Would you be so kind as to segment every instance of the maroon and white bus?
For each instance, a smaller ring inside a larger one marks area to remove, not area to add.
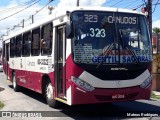
[[[150,97],[152,76],[151,73],[152,52],[151,41],[145,15],[134,11],[114,8],[93,7],[95,8],[79,7],[76,8],[72,8],[65,10],[61,9],[48,17],[38,22],[26,27],[21,30],[9,35],[3,39],[3,49],[2,58],[4,71],[7,77],[13,84],[14,91],[20,90],[20,87],[24,87],[45,95],[48,104],[52,107],[56,107],[60,101],[69,105],[99,103],[121,101],[130,101],[140,99],[149,99]]]

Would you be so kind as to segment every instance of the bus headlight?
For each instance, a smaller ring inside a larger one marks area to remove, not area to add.
[[[143,88],[147,87],[150,83],[152,79],[152,75],[148,77],[140,86],[142,88]]]
[[[91,86],[91,85],[80,79],[73,76],[72,75],[71,79],[76,85],[86,90],[87,91],[93,91],[95,88]]]

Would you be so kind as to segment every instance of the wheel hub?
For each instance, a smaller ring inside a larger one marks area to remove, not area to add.
[[[48,100],[49,99],[53,99],[53,91],[51,83],[47,86],[46,92]]]

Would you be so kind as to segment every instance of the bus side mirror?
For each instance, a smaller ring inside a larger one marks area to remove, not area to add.
[[[73,34],[72,29],[73,31],[72,26],[72,24],[68,21],[66,24],[66,37],[69,38],[73,38]]]

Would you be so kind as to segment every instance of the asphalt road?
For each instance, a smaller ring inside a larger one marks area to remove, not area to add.
[[[0,87],[2,91],[0,91],[0,101],[4,102],[5,106],[4,108],[0,110],[0,116],[2,116],[2,112],[11,112],[12,116],[17,120],[21,120],[26,119],[28,120],[27,115],[31,117],[29,120],[39,120],[44,119],[49,120],[47,119],[70,120],[78,119],[91,120],[89,119],[96,120],[117,119],[140,119],[146,120],[150,119],[154,120],[158,120],[160,119],[160,99],[158,100],[142,100],[130,102],[118,102],[110,104],[106,104],[86,105],[81,105],[71,106],[65,105],[63,104],[60,109],[54,109],[49,107],[46,103],[45,99],[39,94],[26,89],[22,89],[21,92],[14,92],[11,83],[7,83],[6,80],[4,73],[0,73]],[[3,114],[3,117],[0,117],[0,120],[9,120],[13,118],[5,117]],[[36,111],[37,117],[35,118],[33,117],[35,116],[29,113],[34,111]],[[41,115],[46,117],[41,118],[37,118],[41,116]],[[150,117],[152,116],[150,115],[155,116],[159,115],[158,117]]]

